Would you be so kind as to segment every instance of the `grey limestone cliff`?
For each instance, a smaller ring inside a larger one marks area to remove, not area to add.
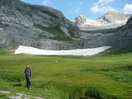
[[[129,20],[128,19],[127,24],[119,28],[119,30],[112,35],[114,36],[111,36],[111,46],[118,48],[128,46],[132,46],[132,15]]]
[[[33,5],[25,3],[19,0],[0,0],[0,41],[0,46],[6,46],[19,45],[32,46],[40,48],[43,46],[43,42],[47,39],[59,41],[69,41],[75,38],[78,34],[78,28],[73,25],[70,21],[65,18],[61,12],[52,8],[44,6]]]

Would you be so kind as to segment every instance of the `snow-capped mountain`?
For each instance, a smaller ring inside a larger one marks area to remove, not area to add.
[[[91,25],[96,25],[94,24],[99,25],[101,25],[101,23],[96,21],[97,20],[93,20],[86,17],[82,15],[79,16],[74,19],[69,20],[74,23],[76,25],[80,27],[80,26]]]
[[[102,27],[102,26],[106,27],[110,26],[108,27],[117,27],[125,24],[130,17],[132,15],[128,14],[126,14],[119,12],[115,11],[111,11],[109,12],[108,12],[102,16],[94,20],[88,18],[82,15],[77,17],[77,18],[69,20],[71,21],[71,22],[79,27],[87,27],[91,26]]]
[[[118,23],[116,24],[120,23],[125,22],[129,19],[131,15],[129,14],[125,14],[120,12],[114,11],[110,11],[108,12],[104,15],[101,17],[95,20],[108,24],[106,23]]]

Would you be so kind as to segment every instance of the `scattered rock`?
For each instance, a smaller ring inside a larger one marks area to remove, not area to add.
[[[6,94],[11,92],[8,91],[1,91],[0,89],[0,93]]]
[[[44,98],[38,97],[36,96],[26,95],[22,93],[17,93],[15,94],[19,96],[9,96],[10,99],[33,99],[31,98],[36,99],[46,99]]]
[[[9,99],[30,99],[30,98],[18,96],[9,96]]]
[[[44,98],[43,98],[35,96],[28,95],[21,93],[16,93],[16,95],[12,96],[8,96],[9,99],[46,99]],[[11,93],[8,91],[4,91],[0,90],[0,93],[5,94]]]

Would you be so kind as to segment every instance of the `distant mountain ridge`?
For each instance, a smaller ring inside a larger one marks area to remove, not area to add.
[[[114,11],[110,11],[106,13],[106,14],[96,20],[103,22],[104,23],[117,23],[117,24],[121,22],[127,22],[131,15],[129,14],[125,14],[120,12]]]
[[[89,25],[95,25],[96,21],[88,18],[82,15],[79,16],[74,19],[69,20],[74,23],[74,24],[78,26]],[[96,25],[97,25],[97,24],[96,23]]]
[[[125,24],[130,17],[132,15],[128,14],[125,14],[120,12],[114,11],[110,11],[108,12],[102,16],[94,20],[88,18],[82,15],[77,17],[74,19],[70,19],[71,22],[79,27],[83,27],[96,26],[108,26],[113,25],[114,28],[114,24],[116,28],[116,25],[120,26]]]

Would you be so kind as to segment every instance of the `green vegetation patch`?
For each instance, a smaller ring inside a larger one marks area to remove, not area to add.
[[[8,98],[6,94],[1,94],[0,92],[0,99],[8,99]]]
[[[0,47],[0,55],[2,55],[9,54],[8,50],[6,48],[2,47]]]
[[[122,28],[120,27],[116,28],[107,29],[97,30],[85,31],[83,32],[92,33],[100,33],[107,34],[114,33],[120,30]]]
[[[16,10],[25,15],[28,15],[29,17],[32,17],[32,14],[31,11],[29,11],[29,8],[25,7],[25,9],[22,8],[21,7],[17,7]],[[26,9],[26,10],[25,9]]]
[[[125,47],[113,50],[111,53],[107,53],[110,55],[112,54],[115,55],[122,54],[123,55],[129,53],[131,53],[132,51],[132,46],[127,46]]]
[[[101,70],[105,73],[103,74],[115,80],[125,82],[132,82],[132,66],[130,63],[129,65],[125,64],[125,66],[118,67],[107,71],[108,70]]]
[[[99,31],[102,32],[104,34],[114,33],[120,30],[120,26],[119,28],[116,28],[103,30]]]
[[[60,28],[60,26],[56,25],[58,26],[45,27],[42,25],[38,24],[34,24],[34,26],[44,31],[46,31],[55,35],[56,36],[51,39],[63,41],[68,41],[72,40],[70,36],[69,38]],[[41,39],[41,34],[40,37]]]

